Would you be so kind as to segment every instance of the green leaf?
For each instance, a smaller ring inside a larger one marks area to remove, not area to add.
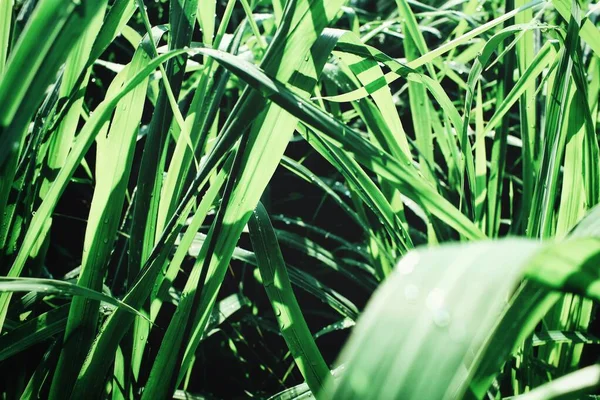
[[[122,213],[133,159],[136,135],[142,115],[148,82],[147,78],[118,102],[109,130],[107,126],[97,137],[96,182],[86,229],[81,270],[77,285],[96,290],[101,289],[109,259]],[[64,344],[53,379],[51,390],[51,397],[61,398],[68,395],[68,388],[72,387],[89,348],[95,337],[98,318],[98,303],[84,299],[76,299],[72,302],[65,334]],[[107,94],[110,98],[121,90],[124,83],[133,78],[149,63],[150,58],[141,45],[137,50],[131,62],[112,83]],[[156,32],[156,36],[150,40],[159,41],[163,32]]]
[[[298,304],[290,282],[276,236],[267,213],[260,202],[249,221],[250,238],[256,255],[264,286],[272,306],[282,334],[299,369],[313,393],[320,393],[327,378],[330,374],[329,369],[315,343]]]
[[[99,301],[105,302],[132,314],[144,317],[139,312],[123,302],[103,293],[80,286],[68,282],[50,279],[11,277],[0,277],[0,292],[28,292],[49,293],[63,295],[80,296]]]
[[[76,43],[73,38],[79,36],[87,27],[96,15],[105,9],[108,0],[101,0],[88,3],[65,2],[58,0],[42,0],[37,5],[30,20],[11,54],[0,84],[0,104],[4,104],[0,112],[0,170],[4,170],[7,158],[17,156],[25,133],[25,127],[44,98],[43,94],[54,79],[59,69]]]
[[[18,253],[8,275],[12,277],[19,276],[30,253],[67,184],[97,135],[109,120],[113,110],[121,99],[138,85],[143,82],[150,73],[161,63],[184,52],[183,50],[169,52],[154,59],[133,78],[124,84],[120,91],[113,96],[105,99],[99,106],[80,132],[65,162],[65,166],[60,171],[48,193],[32,218]],[[2,294],[0,298],[0,326],[2,325],[7,312],[10,295]]]
[[[66,305],[49,311],[27,321],[19,326],[15,329],[0,337],[0,362],[36,344],[44,341],[64,331],[66,325],[68,313],[68,307]]]

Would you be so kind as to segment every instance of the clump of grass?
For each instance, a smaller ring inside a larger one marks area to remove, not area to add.
[[[561,0],[440,2],[311,0],[268,1],[174,0],[149,3],[137,0],[78,2],[0,0],[0,361],[5,370],[3,398],[160,398],[190,396],[301,398],[312,393],[319,398],[550,398],[593,393],[598,383],[593,356],[600,253],[598,127],[600,88],[600,34],[597,8],[590,3]],[[221,383],[213,378],[214,368],[233,371]]]

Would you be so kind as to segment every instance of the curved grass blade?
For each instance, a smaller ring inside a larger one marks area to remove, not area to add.
[[[512,398],[515,400],[548,400],[581,399],[583,394],[592,392],[600,386],[600,365],[596,364],[588,367],[586,367],[538,387],[528,393]]]
[[[80,296],[99,301],[102,301],[135,315],[146,318],[136,310],[125,303],[109,295],[74,284],[68,282],[50,279],[34,278],[8,277],[0,277],[0,292],[34,292],[63,295],[67,294],[73,296]]]
[[[459,398],[465,389],[469,353],[477,351],[498,319],[506,298],[519,280],[526,260],[540,245],[532,241],[507,240],[500,242],[481,242],[459,245],[445,245],[437,248],[417,250],[406,255],[368,304],[343,351],[339,361],[347,366],[345,373],[324,398],[366,399]]]
[[[199,53],[207,54],[213,57],[252,86],[259,90],[263,96],[273,101],[306,123],[313,126],[328,135],[328,141],[335,146],[345,146],[361,162],[375,172],[391,180],[409,197],[421,204],[433,214],[468,238],[480,238],[484,237],[483,233],[470,221],[446,200],[439,195],[429,184],[422,182],[412,169],[405,165],[401,164],[386,153],[376,149],[369,143],[365,142],[357,132],[334,119],[309,102],[295,95],[283,85],[269,78],[257,68],[243,61],[234,59],[231,55],[208,49],[198,49]]]

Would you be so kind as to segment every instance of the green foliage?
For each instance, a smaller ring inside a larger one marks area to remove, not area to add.
[[[2,398],[304,398],[521,398],[525,399],[593,397],[600,382],[594,356],[599,341],[595,305],[600,299],[600,150],[600,36],[598,6],[589,1],[533,0],[443,2],[331,0],[205,0],[115,1],[0,0],[0,357]]]

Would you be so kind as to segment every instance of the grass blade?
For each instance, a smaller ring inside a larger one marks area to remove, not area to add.
[[[276,236],[266,211],[260,202],[249,221],[250,236],[261,274],[262,280],[277,319],[280,329],[296,363],[307,383],[313,393],[320,393],[327,378],[331,374],[314,341],[293,292]]]

